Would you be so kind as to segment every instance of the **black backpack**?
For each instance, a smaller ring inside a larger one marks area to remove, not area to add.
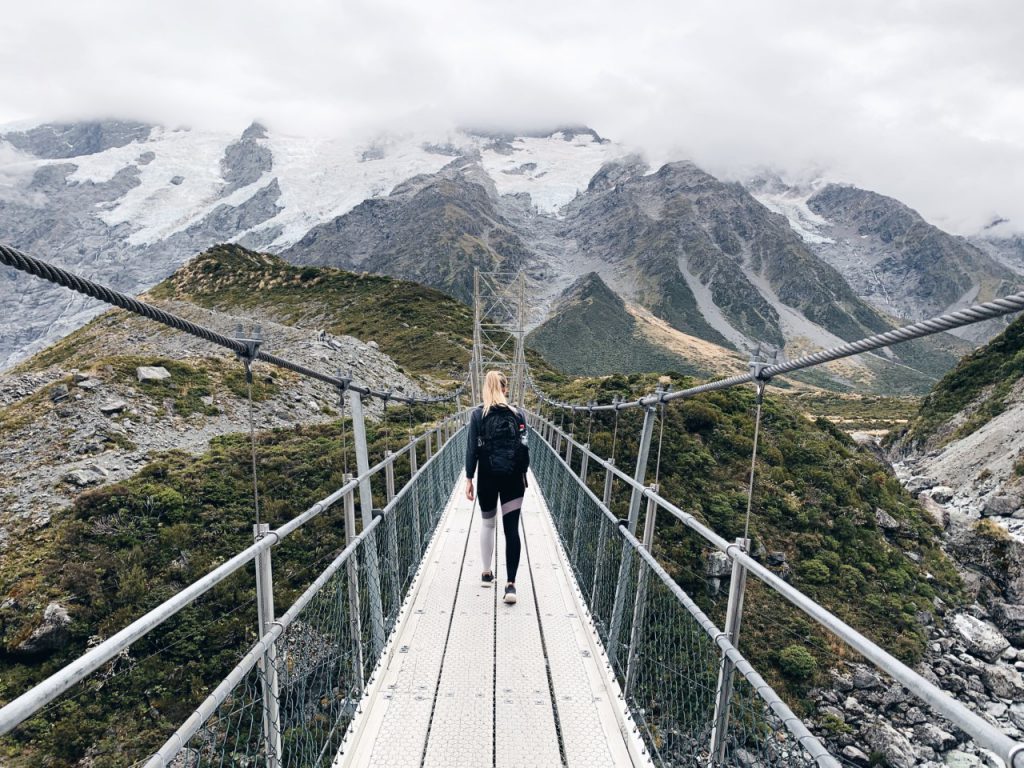
[[[479,433],[478,442],[482,460],[491,474],[502,475],[511,475],[525,473],[529,464],[529,455],[526,440],[526,425],[519,413],[509,408],[495,406],[482,419]]]

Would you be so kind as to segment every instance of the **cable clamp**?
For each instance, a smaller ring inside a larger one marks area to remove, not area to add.
[[[256,325],[249,336],[243,336],[243,327],[239,324],[236,328],[236,335],[234,340],[243,345],[244,349],[240,351],[235,352],[236,356],[248,366],[257,358],[261,344],[263,343],[262,333],[262,329],[260,325]]]

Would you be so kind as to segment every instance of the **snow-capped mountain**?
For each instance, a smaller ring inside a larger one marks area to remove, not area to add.
[[[801,185],[787,185],[777,176],[765,175],[748,182],[746,186],[763,205],[787,217],[791,227],[817,255],[842,273],[856,293],[884,313],[899,319],[916,321],[1024,289],[1024,271],[1002,255],[995,240],[983,243],[953,236],[926,222],[917,212],[893,198],[852,186],[817,181]],[[962,328],[956,334],[973,341],[986,341],[1005,327],[1006,321],[994,321]]]
[[[314,139],[277,135],[254,123],[241,136],[119,121],[42,126],[0,133],[0,240],[128,293],[140,293],[174,271],[182,263],[216,242],[235,242],[276,253],[287,249],[314,227],[352,210],[365,200],[387,195],[399,184],[423,174],[433,174],[464,153],[475,153],[498,195],[529,193],[538,210],[549,215],[571,200],[604,163],[627,151],[587,130],[564,130],[541,136],[480,135],[454,131],[442,136],[388,136],[369,142],[346,138]],[[0,272],[0,368],[14,363],[84,323],[104,307],[94,302],[8,270]]]
[[[230,242],[283,255],[290,262],[386,273],[435,286],[465,300],[470,298],[472,269],[526,269],[531,278],[532,328],[581,275],[593,273],[624,300],[676,331],[744,352],[765,341],[792,354],[889,328],[893,322],[861,300],[878,301],[869,283],[835,259],[837,235],[860,225],[848,216],[869,206],[845,203],[824,209],[823,189],[803,198],[791,189],[723,182],[686,161],[652,168],[628,148],[583,127],[521,135],[451,130],[442,134],[318,139],[278,135],[255,123],[239,135],[111,121],[0,130],[0,240],[131,294],[144,291],[213,243]],[[12,364],[78,326],[104,307],[9,270],[0,272],[0,368]],[[930,377],[949,367],[961,349],[947,341],[901,351],[899,361]],[[842,245],[851,265],[903,244],[870,235],[846,237]],[[921,307],[890,302],[881,309],[902,319]],[[903,261],[902,270],[927,272],[927,264]],[[931,227],[933,237],[959,241]],[[974,258],[995,264],[979,250]]]

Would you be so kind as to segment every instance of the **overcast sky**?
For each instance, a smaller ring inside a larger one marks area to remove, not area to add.
[[[256,117],[275,130],[292,133],[367,132],[459,124],[517,128],[583,122],[611,138],[644,148],[653,159],[690,158],[721,175],[740,175],[753,166],[776,166],[791,174],[821,173],[898,197],[952,232],[971,233],[1000,213],[1024,231],[1024,5],[1021,0],[920,0],[699,0],[489,1],[205,0],[94,0],[87,2],[35,0],[6,7],[0,25],[0,122],[122,116],[178,125],[241,129]]]

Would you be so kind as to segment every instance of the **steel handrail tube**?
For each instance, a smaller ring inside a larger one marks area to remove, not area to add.
[[[354,479],[280,527],[269,532],[267,536],[245,549],[163,603],[145,614],[91,650],[13,700],[0,709],[0,736],[8,733],[30,716],[78,683],[122,651],[163,623],[250,562],[261,552],[277,544],[307,522],[330,508],[348,492],[384,468],[385,460],[370,468],[365,474]]]
[[[257,641],[249,652],[235,667],[220,685],[208,696],[185,722],[145,764],[145,768],[162,768],[180,751],[228,696],[232,690],[268,651],[303,609],[323,587],[327,582],[349,559],[366,538],[381,522],[382,517],[373,519],[370,525],[356,536],[280,618],[275,621],[267,633]]]
[[[656,504],[736,561],[740,562],[746,569],[824,627],[841,639],[878,667],[901,683],[923,701],[973,737],[979,744],[996,752],[1013,768],[1024,768],[1024,743],[1016,742],[884,650],[749,556],[739,545],[727,541],[695,518],[649,488],[643,488],[643,493],[654,499]],[[633,478],[623,477],[630,485],[635,485]],[[603,460],[591,453],[594,459],[603,465]]]
[[[819,765],[825,768],[840,768],[839,762],[831,756],[818,739],[808,730],[806,726],[753,668],[737,648],[733,646],[726,634],[718,629],[713,623],[672,578],[634,535],[624,526],[615,524],[615,529],[628,545],[642,558],[700,625],[733,664],[735,669],[748,681],[762,699],[782,721]],[[603,513],[610,522],[617,523],[617,519],[585,484],[581,483],[561,456],[554,456],[564,472],[568,472]],[[655,493],[648,496],[656,502],[660,497]]]

